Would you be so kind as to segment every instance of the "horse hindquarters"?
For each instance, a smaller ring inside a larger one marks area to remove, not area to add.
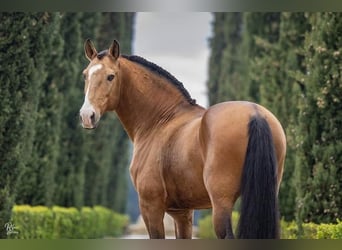
[[[241,210],[238,228],[238,238],[279,238],[279,218],[277,194],[277,161],[270,127],[265,119],[259,116],[253,116],[250,120],[248,129],[249,137],[245,161],[244,163],[241,181]]]

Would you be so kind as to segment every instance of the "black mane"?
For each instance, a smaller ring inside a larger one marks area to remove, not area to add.
[[[150,62],[143,58],[135,55],[130,56],[124,55],[120,55],[124,58],[128,60],[139,64],[145,67],[155,73],[160,75],[168,80],[180,91],[190,104],[194,105],[196,104],[196,100],[192,99],[188,91],[185,89],[183,84],[179,81],[171,74],[170,73],[159,66],[151,62]]]

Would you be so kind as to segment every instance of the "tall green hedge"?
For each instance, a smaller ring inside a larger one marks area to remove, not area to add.
[[[54,38],[54,28],[58,26],[58,21],[55,14],[48,15],[47,13],[0,13],[0,32],[2,35],[0,39],[0,59],[1,63],[0,72],[0,188],[0,237],[5,237],[3,225],[9,220],[12,204],[16,198],[16,194],[21,192],[16,187],[21,187],[20,183],[25,179],[25,186],[29,182],[33,185],[22,195],[30,197],[33,202],[33,197],[35,190],[31,189],[39,181],[36,173],[40,171],[39,166],[30,164],[35,161],[36,149],[35,141],[37,136],[40,136],[36,128],[37,120],[41,120],[39,111],[40,97],[44,88],[44,84],[47,79],[47,72],[48,66],[51,62],[49,53],[51,52],[51,44]],[[26,194],[30,191],[30,195]]]
[[[297,217],[299,221],[329,223],[342,218],[342,135],[341,131],[342,117],[342,40],[341,36],[342,24],[342,13],[311,13],[307,15],[310,25],[310,30],[305,37],[304,50],[306,70],[302,77],[305,90],[299,104],[299,122],[297,128],[298,134],[297,143],[298,147],[296,160],[297,182],[296,190],[298,195]]]
[[[84,98],[83,88],[84,84],[81,72],[89,62],[84,58],[83,43],[89,37],[97,44],[106,43],[106,47],[96,46],[100,49],[106,49],[114,38],[119,40],[125,53],[130,53],[133,29],[134,13],[95,13],[49,12],[27,13],[14,12],[10,13],[2,12],[0,16],[0,85],[0,238],[5,238],[6,234],[3,225],[9,221],[13,204],[22,204],[71,207],[102,205],[120,212],[125,212],[126,197],[125,193],[128,156],[128,138],[118,121],[111,114],[104,118],[96,131],[84,131],[79,124],[79,111]]]

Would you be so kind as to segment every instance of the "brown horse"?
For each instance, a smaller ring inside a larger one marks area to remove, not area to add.
[[[90,63],[83,73],[85,78],[85,98],[80,114],[83,128],[94,129],[103,114],[108,111],[115,111],[133,143],[134,149],[130,167],[131,178],[138,193],[140,209],[149,234],[150,238],[165,238],[163,220],[164,214],[168,213],[174,218],[176,238],[191,238],[193,209],[212,208],[214,229],[218,238],[234,238],[231,222],[232,208],[238,197],[241,196],[241,209],[237,238],[279,238],[278,191],[282,176],[286,149],[286,139],[280,123],[267,109],[254,103],[239,101],[221,103],[206,109],[196,104],[182,84],[169,73],[158,66],[140,57],[120,55],[119,45],[117,41],[113,42],[109,49],[98,53],[90,40],[85,41],[85,54]]]

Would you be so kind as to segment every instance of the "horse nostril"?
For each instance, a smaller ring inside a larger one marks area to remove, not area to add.
[[[95,124],[95,114],[94,111],[90,117],[91,121],[92,124]]]

